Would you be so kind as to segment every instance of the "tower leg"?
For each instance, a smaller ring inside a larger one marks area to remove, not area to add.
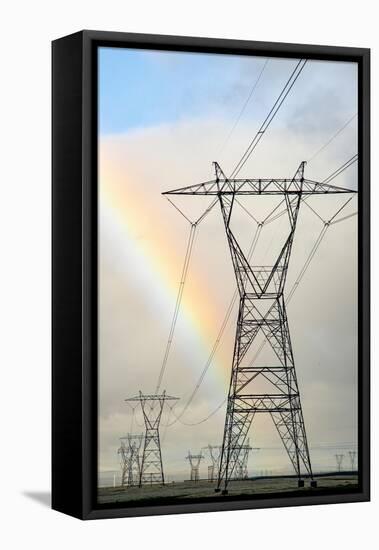
[[[300,399],[297,397],[291,405],[291,411],[288,413],[273,413],[271,416],[285,448],[292,464],[299,481],[301,481],[302,469],[303,465],[305,473],[313,479],[311,464],[307,442],[304,422],[301,408]]]
[[[282,295],[272,300],[272,304],[265,315],[259,315],[254,299],[244,296],[241,299],[238,319],[232,370],[229,392],[217,488],[226,490],[241,460],[241,451],[246,439],[255,414],[264,412],[270,414],[283,443],[299,481],[300,486],[302,470],[313,479],[304,421],[302,411],[284,302]],[[263,331],[265,337],[275,353],[278,361],[275,365],[260,367],[254,365],[242,366],[242,360],[247,350],[256,336],[259,329]],[[255,381],[259,376],[271,384],[272,390],[254,393]]]
[[[164,476],[161,451],[159,433],[157,428],[154,429],[150,428],[146,430],[145,441],[143,452],[140,475],[139,486],[149,483],[151,484],[156,483],[164,485]]]

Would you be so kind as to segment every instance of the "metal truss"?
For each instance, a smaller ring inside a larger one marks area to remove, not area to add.
[[[127,402],[139,402],[142,410],[145,426],[145,435],[139,475],[139,486],[146,484],[164,484],[164,475],[159,429],[163,409],[166,401],[178,400],[178,398],[166,395],[165,391],[161,394],[157,394],[145,395],[140,391],[138,396],[126,399]]]
[[[143,434],[132,434],[128,433],[125,437],[120,438],[121,445],[117,452],[120,454],[121,472],[121,486],[132,486],[139,485],[141,465],[140,456],[140,450],[142,442],[144,438]]]
[[[284,294],[287,272],[301,201],[305,195],[353,193],[354,191],[303,178],[305,162],[302,162],[292,179],[232,179],[225,176],[218,163],[214,163],[216,178],[211,181],[166,192],[173,195],[213,195],[218,197],[240,298],[224,432],[218,475],[217,492],[223,484],[223,493],[227,494],[228,482],[236,476],[243,462],[243,450],[254,415],[264,413],[270,415],[286,450],[301,486],[305,483],[301,478],[304,472],[311,478],[314,485],[312,470],[289,330]],[[289,232],[273,265],[255,266],[248,261],[231,227],[231,218],[235,200],[238,195],[253,196],[275,195],[283,197],[289,221]],[[272,348],[276,360],[270,366],[258,366],[254,363],[245,366],[243,360],[258,334],[262,334]],[[263,392],[257,389],[259,379],[263,379],[270,389]]]
[[[189,461],[190,465],[190,480],[193,481],[199,481],[199,470],[201,460],[205,457],[200,453],[195,455],[190,453],[192,452],[188,450],[188,454],[186,458]]]
[[[236,467],[234,473],[234,479],[246,479],[248,476],[248,464],[249,454],[251,450],[260,450],[259,448],[255,448],[251,447],[249,443],[249,439],[247,439],[246,444],[242,445],[236,449]],[[211,465],[208,466],[208,481],[215,481],[215,472],[219,472],[219,468],[220,460],[221,456],[222,446],[209,445],[203,448],[209,450],[209,456],[211,460]]]
[[[236,448],[235,453],[236,457],[235,459],[236,465],[234,471],[234,479],[244,479],[248,478],[248,462],[249,454],[252,449],[249,443],[249,439],[247,439],[246,443]]]
[[[357,453],[356,451],[349,451],[349,456],[351,463],[351,470],[354,471],[355,467],[355,465]]]
[[[215,480],[216,472],[218,472],[220,459],[221,455],[222,446],[216,445],[209,445],[203,449],[208,449],[210,460],[211,458],[211,465],[208,466],[208,481],[213,481]]]
[[[341,472],[342,465],[344,457],[344,454],[335,454],[335,456],[337,464],[338,472]]]
[[[320,194],[351,193],[355,191],[303,178],[305,162],[303,160],[294,178],[288,179],[268,178],[270,179],[253,179],[249,178],[241,179],[232,179],[225,176],[217,162],[214,163],[216,174],[216,179],[202,183],[173,190],[163,193],[164,195],[168,194],[175,195],[211,195],[215,196],[256,195],[283,195],[288,196],[292,195],[299,196]]]
[[[126,447],[121,440],[121,444],[117,452],[118,453],[120,458],[121,476],[121,486],[126,486],[127,474],[128,469],[127,462],[128,461],[127,454],[128,452]]]

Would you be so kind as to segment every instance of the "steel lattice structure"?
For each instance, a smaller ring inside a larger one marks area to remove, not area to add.
[[[199,479],[199,469],[201,460],[205,457],[200,453],[195,455],[190,453],[192,452],[188,450],[188,454],[186,458],[189,461],[191,470],[190,471],[190,480],[193,481],[198,481]]]
[[[252,449],[249,443],[249,439],[247,439],[245,444],[241,445],[242,446],[236,448],[235,452],[236,456],[236,464],[234,472],[234,479],[246,479],[248,476],[248,462],[249,454]]]
[[[234,479],[246,479],[248,476],[248,464],[249,454],[251,450],[259,450],[259,448],[255,448],[251,447],[249,443],[249,439],[247,439],[246,443],[235,449],[236,457],[236,467],[234,473]],[[208,468],[208,481],[214,481],[214,472],[218,472],[220,460],[221,456],[222,446],[209,445],[205,449],[209,450],[209,454],[212,464]]]
[[[220,459],[221,455],[222,446],[216,445],[210,445],[210,444],[205,448],[209,451],[209,455],[211,460],[211,464],[208,468],[208,480],[210,481],[214,481],[215,477],[215,472],[218,472]]]
[[[223,493],[227,494],[228,483],[232,479],[239,460],[240,453],[256,413],[267,413],[271,416],[299,480],[299,485],[303,485],[302,470],[313,480],[312,470],[289,330],[284,294],[287,272],[301,201],[305,196],[350,193],[354,191],[303,178],[306,163],[302,162],[292,179],[254,179],[250,178],[234,179],[226,177],[219,165],[215,163],[215,180],[169,191],[163,194],[213,196],[218,197],[240,298],[222,448],[218,476],[217,491],[224,485]],[[258,197],[267,195],[283,197],[289,221],[289,232],[273,265],[255,266],[249,262],[231,227],[232,212],[237,196],[254,196]],[[273,350],[276,364],[261,367],[254,364],[244,365],[242,361],[258,334],[262,334]],[[246,391],[262,377],[270,386],[270,391]]]
[[[149,395],[143,394],[140,390],[139,395],[125,400],[127,402],[139,402],[142,410],[145,426],[145,432],[144,443],[141,461],[139,481],[139,486],[146,484],[164,484],[164,472],[162,458],[159,428],[163,410],[166,401],[178,400],[178,398],[166,395],[165,391],[161,394],[153,394]]]
[[[357,452],[355,451],[349,451],[349,456],[351,463],[351,470],[354,471],[356,458]]]
[[[128,433],[125,437],[120,438],[121,445],[117,452],[120,454],[121,472],[121,486],[134,486],[139,484],[141,467],[140,452],[141,445],[144,438],[143,434],[132,434]]]
[[[341,472],[342,465],[344,457],[344,454],[335,454],[335,456],[337,464],[338,472]]]
[[[127,465],[128,457],[128,452],[127,447],[123,443],[121,440],[121,444],[117,452],[118,453],[120,457],[121,477],[121,486],[126,486],[127,475],[128,469]]]

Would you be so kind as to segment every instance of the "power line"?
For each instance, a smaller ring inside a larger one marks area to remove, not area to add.
[[[249,158],[273,120],[301,73],[307,63],[307,59],[300,59],[296,65],[288,80],[262,124],[239,161],[237,163],[232,172],[230,177],[234,177],[238,174]]]
[[[325,149],[350,123],[356,118],[358,113],[355,113],[347,122],[346,121],[340,129],[321,147],[309,158],[307,162],[309,163]]]
[[[246,108],[250,101],[259,82],[269,62],[267,58],[261,70],[250,91],[248,96],[243,105],[232,127],[219,150],[219,156],[229,141],[237,126]]]
[[[353,196],[352,196],[341,206],[329,220],[328,223],[329,225],[332,224],[333,220],[335,220],[335,219],[342,210],[350,203],[353,198]]]
[[[344,217],[334,221],[329,224],[332,225],[339,223],[357,215],[359,213],[356,211]]]
[[[316,215],[316,217],[323,223],[325,223],[325,220],[318,214],[314,208],[305,201],[302,202]]]
[[[192,226],[193,222],[187,217],[187,215],[183,213],[183,212],[169,197],[165,196],[166,200],[180,213]]]
[[[357,162],[358,158],[358,154],[356,154],[352,156],[352,157],[336,170],[325,179],[321,182],[324,183],[328,183],[337,177],[348,168],[356,162]]]
[[[227,401],[227,397],[225,397],[221,403],[209,414],[204,418],[202,420],[195,422],[188,422],[181,420],[180,416],[175,418],[177,419],[176,420],[180,422],[182,424],[188,426],[192,426],[199,425],[207,421],[219,411],[226,402]],[[168,425],[168,427],[169,427],[174,424],[173,423]]]
[[[309,448],[312,450],[343,450],[346,448],[350,448],[356,446],[356,444],[352,443],[348,443],[342,442],[344,443],[328,444],[322,444],[322,443],[314,445],[310,445]],[[266,446],[268,447],[261,446],[260,449],[264,451],[267,450],[282,450],[283,448],[284,447],[276,446]]]
[[[172,320],[171,322],[168,339],[158,378],[157,384],[155,392],[157,394],[159,390],[165,370],[172,343],[174,333],[176,325],[183,293],[191,257],[192,253],[196,230],[197,225],[191,224],[184,261],[181,278]]]
[[[170,327],[169,334],[159,374],[155,393],[157,394],[159,391],[167,364],[168,359],[171,348],[179,312],[185,285],[194,244],[196,236],[196,231],[199,225],[209,213],[217,202],[217,199],[213,200],[209,207],[205,210],[195,222],[193,222],[169,199],[169,201],[176,209],[190,224],[190,229],[182,272],[175,307]]]
[[[290,292],[287,297],[286,304],[288,304],[292,298],[293,295],[299,285],[305,274],[320,245],[330,225],[324,224],[324,225],[311,250],[302,268],[299,273],[297,278],[292,287]]]
[[[132,412],[131,426],[131,430],[130,430],[132,433],[132,428],[134,424],[134,423],[139,427],[143,427],[144,425],[143,421],[141,424],[137,419],[137,417],[135,413],[136,405],[134,408],[130,403],[126,403],[130,406],[131,406]]]
[[[170,418],[171,414],[173,414],[174,407],[176,406],[177,402],[176,400],[172,406],[169,405],[169,410],[166,422],[166,424],[162,424],[164,428],[163,433],[161,437],[161,444],[162,442],[162,445],[165,440],[167,433],[167,429],[170,425]]]

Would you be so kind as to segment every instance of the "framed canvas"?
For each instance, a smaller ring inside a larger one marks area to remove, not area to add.
[[[364,501],[369,500],[370,461],[369,450],[369,162],[369,49],[84,31],[53,41],[53,293],[52,508],[82,519]]]

